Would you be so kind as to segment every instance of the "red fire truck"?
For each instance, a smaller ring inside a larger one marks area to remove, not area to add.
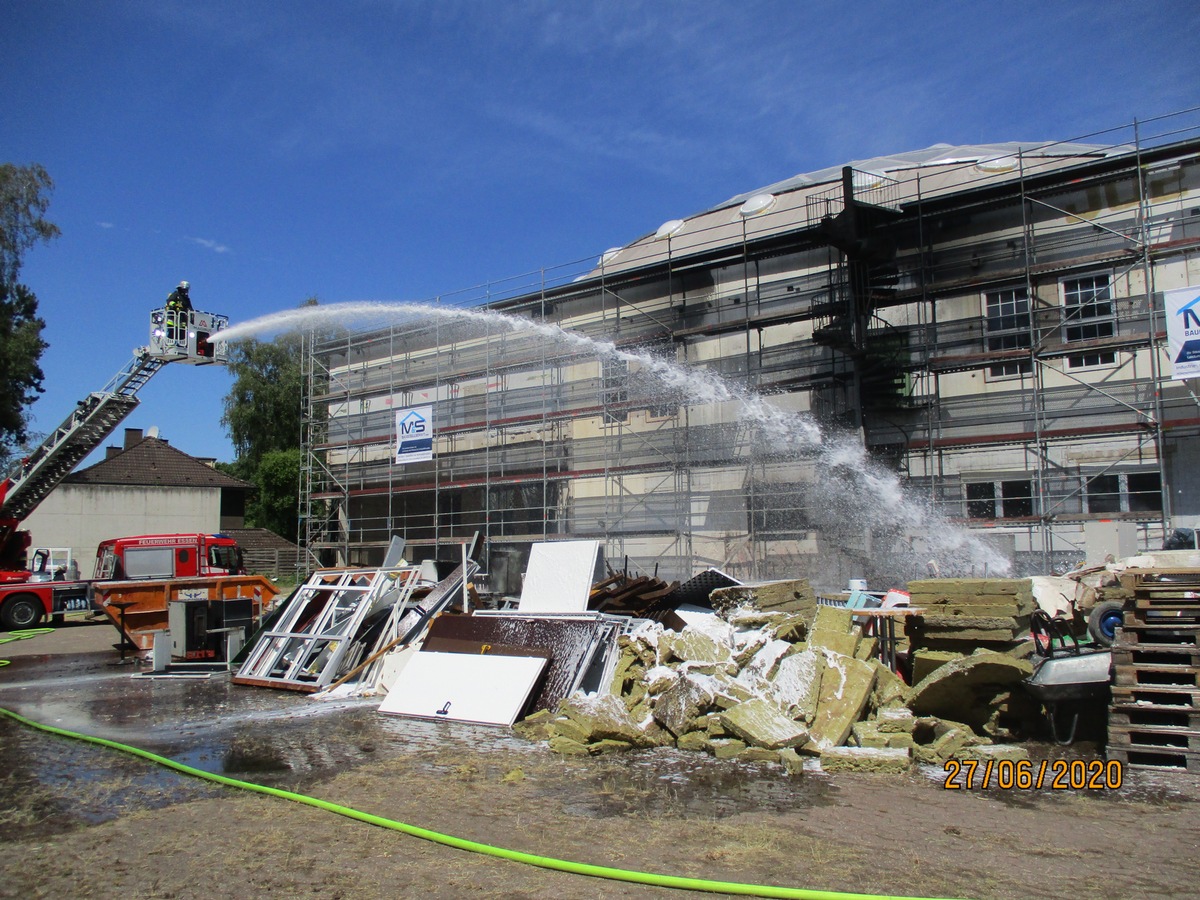
[[[245,574],[241,550],[234,539],[220,534],[196,534],[149,535],[118,538],[103,541],[98,548],[94,573],[91,580],[63,581],[49,580],[42,571],[26,572],[27,580],[0,585],[0,625],[6,629],[25,628],[35,625],[45,616],[59,616],[67,612],[93,609],[94,582],[153,581],[173,579],[219,577]],[[45,567],[41,560],[35,560],[35,567]]]

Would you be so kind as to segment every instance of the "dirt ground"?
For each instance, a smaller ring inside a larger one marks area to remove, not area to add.
[[[825,774],[816,765],[795,777],[774,766],[721,762],[674,750],[569,760],[499,729],[384,717],[363,701],[321,703],[288,692],[230,685],[225,678],[147,679],[135,665],[116,665],[114,628],[75,621],[35,639],[0,645],[0,706],[37,721],[127,743],[230,777],[292,790],[441,833],[544,856],[652,873],[827,891],[926,897],[1022,898],[1196,896],[1195,860],[1200,846],[1200,785],[1187,775],[1127,769],[1117,790],[945,790],[942,770],[925,769],[906,776]],[[587,898],[677,896],[677,891],[559,872],[461,850],[281,799],[210,784],[109,749],[42,733],[0,716],[0,897],[276,897],[464,896]],[[1034,746],[1034,758],[1090,757],[1095,747]]]

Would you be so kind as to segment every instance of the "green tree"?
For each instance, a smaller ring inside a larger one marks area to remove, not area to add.
[[[43,373],[38,362],[47,345],[41,336],[45,323],[37,314],[37,297],[18,280],[24,253],[40,241],[49,241],[60,233],[59,228],[44,218],[53,184],[45,169],[35,164],[24,168],[7,163],[0,165],[0,463],[6,461],[28,438],[28,407],[42,390]]]
[[[302,450],[298,447],[282,450],[270,450],[263,455],[254,473],[253,481],[258,489],[248,511],[255,525],[267,528],[279,535],[293,538],[297,535],[298,523],[298,500],[302,459]]]
[[[235,380],[225,398],[222,422],[229,434],[236,453],[236,462],[223,468],[230,474],[254,483],[258,492],[247,508],[247,525],[267,528],[290,539],[297,537],[297,513],[300,476],[304,388],[301,366],[303,343],[301,332],[283,333],[271,342],[247,339],[230,343],[228,367]],[[310,297],[301,304],[301,308],[318,304],[317,297]]]

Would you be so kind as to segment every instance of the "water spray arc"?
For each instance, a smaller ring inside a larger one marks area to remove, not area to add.
[[[357,302],[308,307],[271,314],[230,327],[221,334],[225,342],[289,330],[317,330],[354,327],[367,330],[433,322],[479,329],[484,336],[509,333],[523,335],[561,350],[625,365],[647,392],[676,398],[693,410],[727,403],[735,412],[737,423],[752,432],[755,444],[772,461],[804,461],[805,470],[815,473],[809,488],[813,505],[823,519],[816,527],[888,535],[892,545],[879,553],[908,555],[903,564],[911,572],[928,557],[937,559],[942,572],[1006,572],[1009,562],[970,531],[955,525],[930,510],[926,501],[909,496],[900,477],[869,457],[857,433],[836,432],[821,426],[809,413],[786,410],[777,400],[743,388],[710,370],[681,363],[647,351],[618,347],[613,341],[585,335],[527,317],[478,308],[471,309],[406,302]]]

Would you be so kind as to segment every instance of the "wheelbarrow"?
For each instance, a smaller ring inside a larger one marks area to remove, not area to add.
[[[1031,629],[1036,651],[1033,674],[1022,682],[1025,687],[1044,707],[1054,742],[1062,746],[1073,743],[1082,704],[1107,700],[1110,694],[1112,658],[1111,649],[1082,646],[1070,630],[1069,622],[1037,609],[1031,617]]]

